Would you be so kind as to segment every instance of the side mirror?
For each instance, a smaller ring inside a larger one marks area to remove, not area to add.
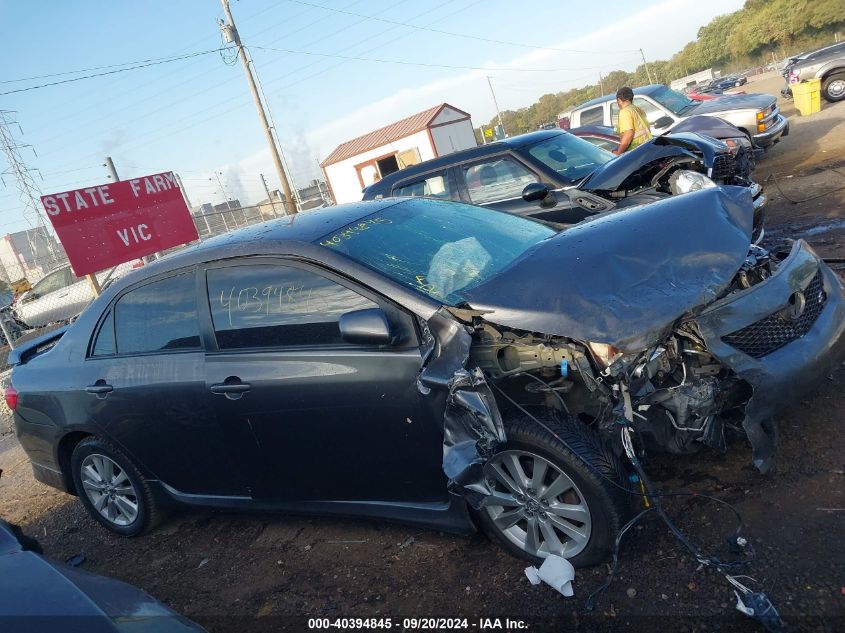
[[[547,196],[552,193],[550,188],[545,183],[534,182],[525,186],[522,192],[522,199],[527,202],[540,202],[546,199]]]
[[[666,128],[672,125],[674,121],[670,116],[664,116],[657,119],[653,124],[655,129],[659,129]]]
[[[339,328],[342,339],[347,343],[384,345],[389,344],[394,340],[385,312],[379,308],[371,308],[344,313],[339,320]]]

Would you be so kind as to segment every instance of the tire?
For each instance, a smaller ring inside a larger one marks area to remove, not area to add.
[[[511,505],[501,506],[491,503],[475,512],[479,526],[491,539],[513,556],[538,564],[551,552],[566,557],[576,567],[595,565],[608,559],[617,533],[631,512],[633,495],[626,492],[627,474],[620,461],[599,436],[580,422],[541,418],[570,448],[565,445],[530,418],[520,413],[508,417],[504,422],[508,440],[485,467],[488,480],[499,498]],[[509,474],[515,457],[528,477],[534,477],[538,457],[547,462],[546,473],[539,489],[524,488],[523,502],[502,483],[502,476],[495,466]],[[533,519],[542,542],[539,548],[528,546],[530,523]],[[560,510],[561,504],[567,504],[568,517],[554,514],[555,506]],[[542,491],[552,492],[563,491],[552,499],[546,498]],[[521,510],[522,516],[515,525],[505,528]],[[550,530],[558,539],[558,544],[546,537]],[[562,475],[568,478],[568,483],[561,484],[557,478]],[[561,524],[568,524],[567,531],[560,531]],[[566,536],[570,533],[581,535],[577,538]],[[609,479],[626,490],[617,488]]]
[[[845,72],[841,72],[830,75],[826,78],[822,85],[822,96],[829,102],[836,102],[845,100]]]
[[[94,519],[114,533],[129,537],[138,536],[153,528],[160,521],[160,514],[149,487],[134,464],[119,450],[108,442],[98,437],[90,437],[81,441],[75,448],[71,457],[72,476],[79,499]],[[110,490],[101,483],[102,494],[93,489],[92,482],[96,481],[96,475],[109,484]],[[113,478],[109,481],[108,468],[112,468]],[[131,513],[133,503],[136,511]],[[102,504],[99,510],[95,503]]]

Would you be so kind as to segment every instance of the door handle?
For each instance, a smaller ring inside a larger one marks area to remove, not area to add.
[[[87,393],[93,394],[99,396],[104,396],[109,393],[113,391],[113,386],[105,383],[104,381],[98,381],[93,385],[88,385],[85,389]]]
[[[231,400],[236,400],[242,397],[243,394],[248,392],[252,389],[250,383],[245,383],[236,378],[227,379],[225,382],[211,385],[210,390],[213,394],[221,394]]]

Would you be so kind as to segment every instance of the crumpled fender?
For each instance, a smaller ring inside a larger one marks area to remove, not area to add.
[[[427,394],[434,388],[448,391],[444,417],[443,440],[443,469],[448,479],[448,491],[462,495],[473,507],[480,508],[492,492],[489,488],[483,470],[484,465],[506,439],[503,423],[495,398],[480,368],[467,366],[472,338],[466,327],[458,322],[443,308],[426,322],[434,339],[418,381],[419,390]]]

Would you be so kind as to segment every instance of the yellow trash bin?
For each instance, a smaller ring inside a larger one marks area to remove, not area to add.
[[[806,116],[821,111],[821,79],[814,79],[809,81],[793,84],[791,86],[794,102],[802,116]]]

